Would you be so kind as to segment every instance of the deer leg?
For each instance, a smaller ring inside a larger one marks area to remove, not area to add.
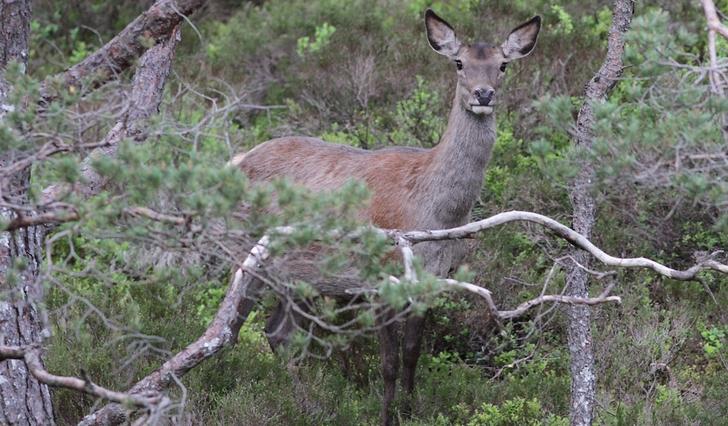
[[[287,344],[290,340],[291,334],[295,331],[296,327],[292,313],[287,312],[286,302],[280,301],[266,323],[265,331],[268,342],[274,353],[283,345]]]
[[[384,394],[381,412],[381,425],[388,426],[393,424],[393,417],[392,408],[396,391],[396,383],[400,361],[399,358],[399,346],[398,325],[394,321],[388,324],[385,323],[393,318],[393,311],[388,310],[381,320],[382,324],[379,331],[380,339],[380,354],[382,366],[382,373],[384,384]]]
[[[350,382],[354,382],[355,380],[353,375],[349,356],[348,351],[344,350],[342,351],[337,351],[337,353],[340,363],[343,376]]]
[[[414,386],[417,363],[420,356],[422,340],[426,317],[425,315],[421,316],[412,315],[407,318],[405,324],[402,354],[403,372],[402,381],[404,390],[407,394],[405,400],[404,412],[411,414],[414,396]]]

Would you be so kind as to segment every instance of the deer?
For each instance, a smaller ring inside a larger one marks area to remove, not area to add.
[[[329,143],[317,138],[292,136],[269,140],[244,153],[236,155],[231,162],[254,182],[263,182],[283,178],[315,192],[335,191],[351,179],[358,179],[367,186],[370,196],[361,216],[371,224],[380,228],[407,230],[452,228],[469,222],[470,213],[480,194],[485,173],[496,137],[496,121],[497,95],[509,62],[528,56],[534,50],[541,27],[541,18],[537,15],[514,28],[500,45],[481,42],[466,44],[460,40],[452,26],[432,10],[427,8],[424,15],[425,31],[430,47],[453,63],[457,80],[446,129],[437,145],[429,149],[409,147],[391,147],[369,150]],[[426,316],[409,315],[405,320],[401,343],[398,323],[394,322],[380,328],[379,333],[384,390],[382,406],[382,424],[392,424],[392,409],[399,370],[401,345],[402,385],[411,400],[414,390],[416,369],[420,353]],[[414,246],[414,253],[422,260],[425,271],[439,277],[445,277],[455,269],[466,253],[462,245],[452,241],[422,242]],[[276,330],[278,336],[268,335],[273,347],[286,340],[284,319],[280,304],[268,321],[266,331]]]

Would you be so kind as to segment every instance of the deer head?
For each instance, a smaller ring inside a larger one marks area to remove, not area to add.
[[[456,66],[458,79],[455,102],[459,102],[465,110],[475,114],[491,114],[496,103],[495,99],[498,88],[502,80],[509,62],[527,56],[534,49],[541,26],[541,16],[536,16],[512,30],[504,42],[499,46],[481,42],[468,45],[461,42],[458,38],[453,28],[429,8],[425,13],[425,23],[428,40],[431,47],[438,53],[451,59]]]

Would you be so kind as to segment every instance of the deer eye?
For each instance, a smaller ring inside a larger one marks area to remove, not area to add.
[[[462,70],[463,68],[463,64],[461,60],[456,60],[453,62],[455,62],[457,70]]]
[[[500,66],[500,70],[501,72],[505,72],[507,65],[506,61],[505,63],[504,61]]]

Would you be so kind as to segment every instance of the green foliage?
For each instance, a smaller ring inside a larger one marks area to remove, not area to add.
[[[555,15],[555,19],[557,23],[555,27],[555,32],[564,35],[568,35],[572,33],[574,29],[573,19],[569,13],[561,6],[556,4],[552,4],[550,9],[551,13]]]
[[[683,26],[668,30],[670,18],[666,12],[654,10],[635,18],[624,58],[631,66],[627,80],[622,82],[619,89],[609,101],[595,106],[597,118],[595,146],[589,156],[600,159],[598,173],[605,186],[619,187],[619,191],[640,192],[640,187],[630,187],[624,177],[633,176],[634,181],[646,188],[669,188],[680,193],[683,197],[707,207],[719,204],[727,197],[726,188],[715,180],[722,180],[722,170],[707,172],[697,165],[667,169],[659,173],[650,172],[644,164],[655,164],[687,154],[689,158],[714,155],[724,143],[720,127],[714,124],[728,109],[728,101],[710,95],[709,85],[693,82],[690,72],[684,68],[673,68],[665,58],[675,61],[693,63],[698,38]]]
[[[537,157],[526,151],[525,142],[515,136],[512,122],[506,117],[499,123],[496,140],[492,155],[498,163],[486,168],[484,184],[485,188],[485,195],[492,198],[494,202],[500,204],[514,195],[505,193],[516,189],[517,185],[515,181],[521,176],[528,175],[538,167]]]
[[[411,145],[427,147],[432,147],[439,141],[445,122],[442,116],[437,113],[442,102],[437,92],[428,89],[424,79],[417,75],[415,88],[408,98],[402,100],[397,103],[394,116],[395,128],[389,137],[395,145]]]
[[[547,418],[543,418],[542,408],[537,399],[527,400],[520,398],[506,401],[500,406],[496,406],[485,402],[466,425],[471,426],[511,426],[522,425],[535,426],[539,425],[560,426],[564,426],[569,424],[567,418],[555,416],[550,416]]]
[[[83,40],[78,40],[79,28],[75,28],[70,32],[70,36],[73,44],[73,49],[69,58],[69,63],[75,64],[81,61],[87,57],[91,52],[91,50]]]
[[[582,19],[584,25],[590,27],[592,35],[596,38],[605,39],[608,33],[611,24],[612,14],[611,10],[605,6],[598,10],[596,16],[592,15],[583,16]]]
[[[728,238],[725,233],[716,231],[715,229],[705,229],[706,222],[690,221],[683,222],[683,230],[682,243],[702,250],[708,250],[710,251],[718,249],[728,246]]]
[[[327,47],[330,43],[333,35],[336,30],[336,28],[325,22],[323,24],[315,28],[315,34],[313,38],[307,36],[299,38],[297,41],[297,52],[299,56],[303,57],[307,55],[307,54],[316,53]]]
[[[707,357],[716,357],[723,349],[728,327],[719,328],[714,326],[710,328],[702,330],[700,334],[704,341],[703,349]]]

